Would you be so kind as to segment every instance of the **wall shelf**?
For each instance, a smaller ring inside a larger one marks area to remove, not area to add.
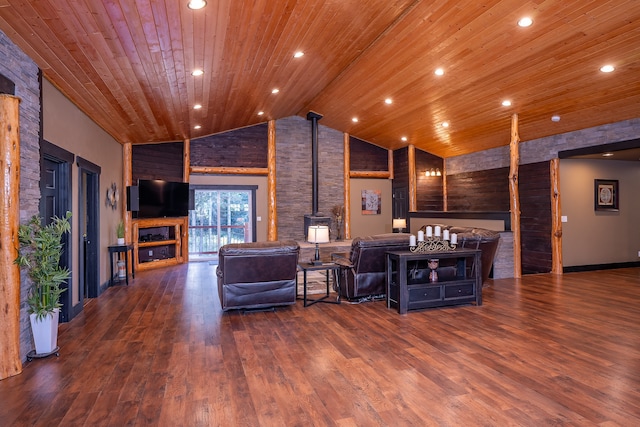
[[[144,270],[180,264],[188,261],[188,217],[180,217],[176,218],[156,218],[134,219],[133,224],[134,265],[136,270]]]

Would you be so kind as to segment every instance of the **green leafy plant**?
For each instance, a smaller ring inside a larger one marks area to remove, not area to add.
[[[123,221],[120,221],[117,226],[116,230],[117,238],[124,238],[125,236],[125,226]]]
[[[28,223],[20,225],[18,231],[19,246],[18,251],[18,256],[14,262],[26,270],[32,282],[29,290],[27,302],[29,307],[29,313],[35,313],[39,320],[62,306],[59,301],[59,297],[66,289],[60,287],[70,276],[70,271],[66,268],[59,265],[63,248],[62,237],[64,233],[70,232],[70,222],[71,212],[67,212],[64,218],[54,216],[50,224],[42,226],[40,216],[34,215]]]

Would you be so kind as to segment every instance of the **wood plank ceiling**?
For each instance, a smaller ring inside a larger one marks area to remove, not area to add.
[[[143,143],[181,140],[230,130],[269,120],[315,111],[325,116],[320,123],[392,150],[410,144],[444,158],[509,144],[511,114],[519,113],[522,141],[622,120],[640,117],[640,0],[434,0],[209,0],[204,10],[189,10],[186,0],[0,0],[0,29],[29,55],[52,83],[119,142]],[[522,16],[531,16],[534,25],[523,29],[516,24]],[[605,64],[615,65],[614,73],[598,71]],[[190,75],[196,67],[205,70],[200,78]],[[512,100],[510,108],[500,105],[504,99]],[[445,71],[441,77],[433,73],[439,66]],[[295,51],[304,51],[304,57],[294,58]],[[557,114],[560,122],[550,121]]]

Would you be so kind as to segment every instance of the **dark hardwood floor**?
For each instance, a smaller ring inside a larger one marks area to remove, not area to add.
[[[0,381],[0,426],[98,426],[149,425],[180,426],[477,426],[531,426],[554,425],[589,426],[640,426],[640,268],[557,275],[530,275],[520,280],[490,280],[484,289],[484,304],[420,311],[401,316],[380,302],[302,307],[302,303],[273,312],[221,314],[214,278],[214,267],[205,262],[139,273],[129,286],[115,286],[87,305],[83,313],[60,328],[60,356],[26,362],[23,374]]]

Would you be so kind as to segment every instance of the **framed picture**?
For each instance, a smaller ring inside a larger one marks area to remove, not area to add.
[[[618,180],[607,180],[595,179],[595,211],[619,211],[619,199]]]
[[[381,190],[362,190],[362,215],[372,215],[381,214]]]

